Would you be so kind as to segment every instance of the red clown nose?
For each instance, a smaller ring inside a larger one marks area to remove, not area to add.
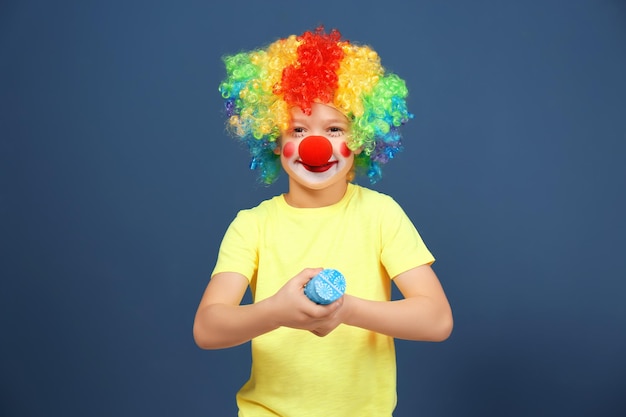
[[[298,150],[300,158],[304,164],[311,166],[321,166],[327,163],[332,155],[333,148],[329,140],[322,136],[308,136],[301,141]]]

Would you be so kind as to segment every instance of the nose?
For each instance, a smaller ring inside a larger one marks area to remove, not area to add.
[[[300,158],[304,164],[312,166],[320,166],[326,164],[332,155],[332,145],[329,140],[322,136],[308,136],[301,141],[299,145],[298,151]]]

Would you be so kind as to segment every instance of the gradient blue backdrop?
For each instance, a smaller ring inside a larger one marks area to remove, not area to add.
[[[245,152],[225,135],[218,84],[224,74],[220,57],[323,24],[338,28],[350,39],[374,46],[388,69],[406,78],[411,93],[408,104],[417,117],[405,128],[406,151],[387,167],[384,178],[375,188],[394,196],[412,218],[438,259],[435,265],[455,311],[456,325],[452,338],[441,344],[398,342],[399,400],[396,416],[622,416],[626,414],[626,273],[626,168],[626,2],[617,0],[527,1],[248,1],[4,1],[0,4],[0,234],[1,238],[0,341],[0,415],[5,416],[123,417],[130,416],[235,416],[234,394],[249,374],[248,345],[221,351],[202,351],[193,344],[191,329],[195,309],[209,277],[223,232],[237,211],[285,190],[285,179],[269,188],[257,185]]]

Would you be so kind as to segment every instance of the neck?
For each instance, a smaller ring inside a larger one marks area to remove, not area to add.
[[[290,179],[289,182],[289,192],[285,194],[285,200],[290,206],[300,208],[318,208],[332,205],[338,203],[344,196],[347,190],[348,182],[339,182],[325,188],[318,190],[305,187]]]

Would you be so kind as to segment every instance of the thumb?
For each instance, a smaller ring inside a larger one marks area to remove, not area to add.
[[[300,272],[294,279],[298,284],[298,285],[303,287],[316,275],[324,269],[322,268],[306,268]]]

